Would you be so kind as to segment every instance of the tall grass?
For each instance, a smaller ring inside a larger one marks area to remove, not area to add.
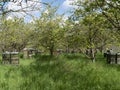
[[[83,55],[62,55],[57,57],[43,56],[37,56],[33,59],[27,60],[21,60],[21,61],[19,66],[5,65],[1,65],[0,68],[0,90],[119,90],[120,88],[120,66],[118,65],[108,65],[103,57],[104,56],[98,55],[95,63],[93,63]]]

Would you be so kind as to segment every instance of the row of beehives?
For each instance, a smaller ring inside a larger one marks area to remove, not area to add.
[[[2,62],[5,64],[19,64],[19,52],[4,52],[2,55]],[[33,48],[24,48],[23,51],[23,58],[30,58],[35,55],[38,54],[44,53],[42,52],[44,51],[40,51]],[[62,49],[58,49],[53,53],[56,55],[61,54],[66,52],[71,53],[76,53],[80,51],[78,50],[73,50],[65,51]]]
[[[19,64],[19,52],[4,52],[2,55],[2,60],[4,64]],[[24,48],[23,51],[23,58],[30,58],[35,55],[38,54],[44,53],[42,52],[44,51],[40,51],[32,48]],[[68,50],[58,49],[53,53],[56,55],[58,55],[64,53],[80,53],[80,50],[71,50],[73,49]]]
[[[19,52],[6,52],[2,53],[2,60],[3,64],[19,64]],[[23,51],[23,57],[26,58],[30,58],[34,55],[38,53],[39,53],[39,51],[32,48],[25,48]]]
[[[105,57],[108,64],[120,64],[120,53],[104,53],[104,57]]]

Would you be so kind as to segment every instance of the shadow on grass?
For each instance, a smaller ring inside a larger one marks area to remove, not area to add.
[[[56,89],[60,87],[58,86],[59,87],[55,86],[60,83],[58,83],[59,81],[59,79],[60,81],[62,77],[63,79],[63,75],[67,72],[64,65],[64,61],[62,60],[58,60],[58,58],[49,56],[36,56],[36,58],[35,56],[36,60],[34,63],[30,63],[32,64],[28,67],[27,68],[23,67],[21,69],[22,73],[21,74],[24,79],[24,82],[20,85],[21,89],[23,89],[28,88],[25,90],[57,90],[55,89],[59,90],[61,89]],[[61,87],[63,90],[67,89],[67,88],[65,85],[63,88]]]
[[[88,59],[85,55],[79,54],[64,54],[64,57],[68,59],[69,60],[88,60]]]
[[[33,57],[38,61],[48,61],[55,60],[57,58],[55,56],[45,55],[37,55]]]

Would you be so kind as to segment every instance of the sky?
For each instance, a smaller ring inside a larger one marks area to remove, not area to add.
[[[35,3],[35,8],[43,8],[43,5],[39,3],[40,4],[36,4],[38,1],[50,3],[50,2],[54,1],[53,5],[56,6],[60,5],[59,6],[59,8],[57,12],[57,13],[61,14],[65,13],[65,18],[66,18],[71,14],[68,12],[74,8],[76,7],[69,4],[73,3],[74,1],[78,1],[76,0],[29,0],[28,4],[29,3],[31,4],[29,5],[34,5]],[[8,19],[12,18],[14,16],[21,17],[23,17],[27,20],[25,21],[30,21],[31,17],[29,16],[25,16],[25,13],[23,12],[19,13],[11,13],[8,17]],[[21,6],[19,6],[19,2],[22,0],[17,0],[17,2],[15,3],[10,2],[12,3],[8,3],[7,7],[10,11],[10,9],[15,10],[17,10],[21,8]],[[39,16],[39,15],[38,11],[33,11],[35,12],[29,12],[31,15],[31,13],[35,15],[35,16]],[[25,8],[27,6],[29,6],[24,2],[22,2],[22,7]],[[30,10],[30,8],[26,8],[28,9],[24,9],[27,10]]]
[[[54,0],[56,2],[53,4],[58,5],[60,5],[58,12],[59,14],[60,12],[60,14],[68,11],[73,8],[73,6],[69,4],[71,3],[75,1],[76,0]],[[53,0],[41,0],[44,2],[52,2]]]

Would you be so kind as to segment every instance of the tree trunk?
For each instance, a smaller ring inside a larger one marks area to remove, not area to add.
[[[50,49],[50,56],[53,56],[53,51],[54,50]]]
[[[53,46],[49,49],[50,53],[50,56],[53,56],[54,54],[54,46]]]
[[[89,55],[89,49],[86,49],[85,54],[88,55]]]
[[[96,50],[91,48],[90,48],[90,57],[93,63],[94,61],[95,63],[95,58]]]
[[[99,49],[102,54],[103,52],[103,47],[102,45]]]
[[[2,53],[6,51],[4,50],[6,49],[2,48]]]
[[[70,53],[69,46],[68,44],[66,48],[66,53]]]

